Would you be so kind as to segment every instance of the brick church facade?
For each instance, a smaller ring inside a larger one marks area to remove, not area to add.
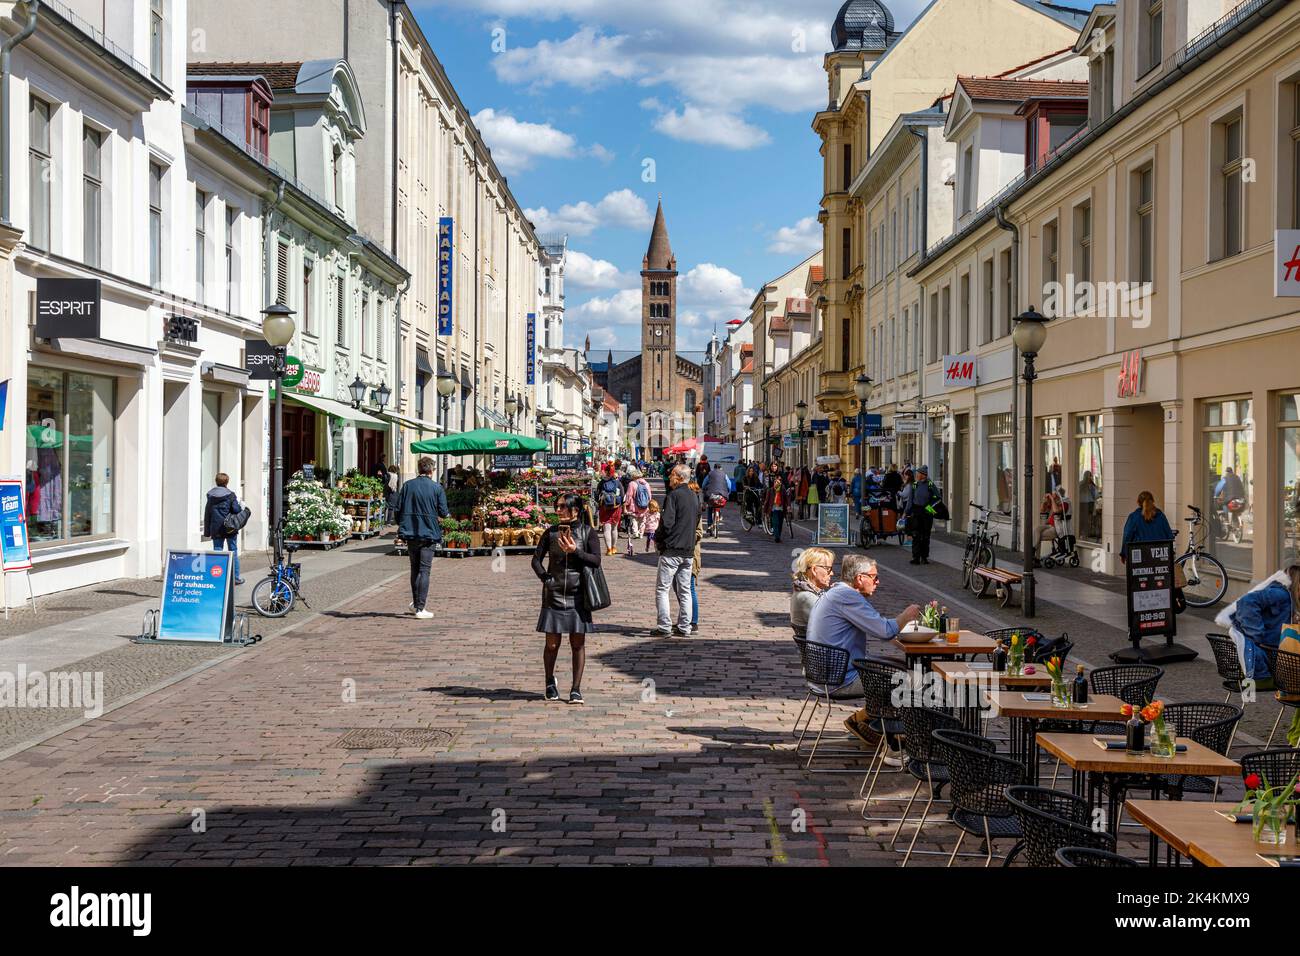
[[[629,395],[629,423],[641,422],[640,442],[643,454],[652,457],[671,445],[699,434],[699,416],[704,402],[702,367],[677,353],[677,262],[671,248],[663,208],[660,201],[642,271],[641,354],[608,370],[608,391],[615,396]]]

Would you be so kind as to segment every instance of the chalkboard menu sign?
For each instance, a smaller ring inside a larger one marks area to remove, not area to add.
[[[585,471],[587,463],[586,455],[580,454],[547,454],[546,459],[546,467],[555,471]]]
[[[494,456],[494,470],[527,469],[533,466],[533,454],[507,454]]]
[[[1128,545],[1126,552],[1128,611],[1130,637],[1135,643],[1143,637],[1154,636],[1173,637],[1177,632],[1176,616],[1174,604],[1173,541],[1165,542],[1135,542]]]

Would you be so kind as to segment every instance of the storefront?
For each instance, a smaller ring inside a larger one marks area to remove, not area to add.
[[[284,397],[285,481],[306,464],[312,464],[316,479],[331,484],[353,467],[364,474],[371,474],[380,460],[386,461],[386,446],[391,427],[388,422],[343,402],[316,395],[308,395],[287,391]]]

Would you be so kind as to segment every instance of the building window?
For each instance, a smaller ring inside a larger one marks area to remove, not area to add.
[[[1091,201],[1086,201],[1075,207],[1073,218],[1073,270],[1077,283],[1090,283],[1092,274],[1092,230]],[[1091,303],[1085,304],[1080,303],[1076,305],[1076,311],[1088,311]]]
[[[1164,0],[1143,0],[1144,6],[1140,24],[1139,76],[1142,76],[1161,65],[1163,58],[1163,10]]]
[[[332,151],[332,176],[335,207],[340,212],[344,212],[344,190],[343,151],[340,145],[334,144]]]
[[[336,278],[336,346],[341,347],[346,347],[346,277],[340,273]]]
[[[1054,220],[1043,226],[1042,252],[1043,258],[1043,295],[1045,302],[1049,297],[1049,286],[1053,286],[1059,282],[1059,226],[1058,221]],[[1059,316],[1060,309],[1055,307],[1046,310],[1050,319]],[[1050,296],[1052,300],[1056,296]]]
[[[163,253],[163,197],[164,167],[152,161],[149,168],[149,203],[150,283],[153,288],[160,288],[162,283]]]
[[[150,68],[152,76],[156,79],[162,80],[164,73],[165,28],[165,15],[164,6],[165,0],[150,0]]]
[[[1015,485],[1013,457],[1012,415],[1008,413],[986,416],[986,442],[988,449],[987,493],[986,498],[987,506],[999,511],[1010,511]]]
[[[1041,420],[1039,430],[1044,470],[1043,491],[1048,492],[1063,487],[1062,458],[1064,454],[1063,439],[1064,434],[1062,418],[1056,417]]]
[[[221,397],[219,393],[203,390],[201,405],[201,429],[200,472],[203,481],[210,481],[221,470],[220,449],[220,411]]]
[[[236,250],[236,241],[239,210],[235,207],[228,205],[225,208],[225,250],[226,312],[234,314],[238,304]]]
[[[940,320],[941,348],[940,357],[951,355],[952,337],[952,311],[951,307],[952,291],[950,286],[944,286],[941,291],[941,313]]]
[[[958,327],[957,343],[959,353],[966,353],[970,347],[971,305],[971,273],[966,273],[959,278]]]
[[[28,375],[25,479],[27,488],[28,536],[34,546],[60,544],[76,539],[110,535],[113,531],[113,453],[115,433],[115,380],[109,377],[74,373],[32,365]]]
[[[908,374],[912,369],[910,348],[911,344],[911,307],[905,307],[903,312],[901,354],[899,362],[900,374]]]
[[[939,347],[939,319],[940,315],[939,302],[939,293],[931,293],[929,308],[928,337],[926,356],[929,364],[940,360]]]
[[[1280,480],[1281,498],[1277,511],[1281,520],[1279,539],[1280,545],[1280,567],[1284,568],[1300,561],[1300,395],[1292,394],[1281,397],[1279,458],[1281,470]]]
[[[1078,490],[1075,501],[1077,505],[1077,534],[1081,539],[1100,543],[1102,536],[1103,502],[1103,427],[1101,415],[1080,415],[1076,422],[1076,442]]]
[[[206,218],[208,198],[208,194],[196,189],[195,198],[195,300],[199,302],[205,302],[205,291]]]
[[[1204,509],[1210,520],[1206,543],[1213,554],[1229,569],[1249,574],[1253,569],[1253,451],[1254,435],[1253,402],[1249,399],[1234,399],[1206,403],[1203,430],[1206,467]]]
[[[925,217],[921,205],[921,191],[918,185],[914,190],[914,197],[913,206],[916,211],[915,218],[916,239],[914,248],[919,252],[923,252],[925,248],[926,237],[924,234],[924,225]]]
[[[1300,81],[1291,85],[1291,110],[1288,118],[1289,132],[1286,138],[1289,142],[1291,158],[1291,200],[1292,228],[1300,229]]]
[[[1132,173],[1132,204],[1131,271],[1137,281],[1147,283],[1153,282],[1154,266],[1155,185],[1154,180],[1154,163],[1149,163]]]
[[[965,216],[973,211],[974,193],[973,181],[974,177],[974,151],[973,146],[968,146],[963,154],[962,166],[961,197],[961,215]]]
[[[375,310],[375,349],[374,353],[377,360],[381,362],[385,360],[386,351],[385,346],[387,325],[386,318],[386,307],[382,300],[377,300]]]
[[[289,243],[283,239],[278,239],[277,245],[276,292],[276,303],[288,304],[290,250]]]
[[[845,192],[849,191],[852,185],[853,174],[852,165],[852,148],[851,144],[845,144],[842,146],[843,184],[843,189]]]
[[[896,208],[891,213],[890,257],[890,265],[891,269],[896,269],[900,258],[899,245],[898,220],[898,212]]]
[[[301,308],[304,331],[310,334],[316,334],[315,322],[313,294],[313,284],[314,262],[304,258],[302,291],[301,298]]]
[[[999,326],[995,333],[997,339],[1009,334],[1012,327],[1016,307],[1014,299],[1012,260],[1011,250],[1007,250],[1000,255],[1000,262],[1003,290],[1003,306]]]
[[[99,268],[102,263],[103,198],[103,176],[102,161],[103,133],[90,127],[83,127],[83,261],[88,267]]]
[[[994,340],[995,302],[995,292],[994,261],[991,257],[982,264],[982,300],[980,344],[986,344]]]
[[[911,196],[909,195],[904,197],[903,204],[903,229],[904,257],[910,257],[913,251],[913,243],[914,239],[911,227]]]
[[[1211,217],[1211,259],[1216,260],[1239,255],[1243,248],[1243,129],[1242,114],[1239,110],[1213,125],[1211,138],[1212,164],[1217,170],[1213,188],[1214,211],[1218,214]]]
[[[852,236],[851,229],[846,228],[842,230],[842,251],[841,274],[843,279],[847,279],[851,272],[851,246]]]
[[[52,181],[53,175],[51,137],[50,133],[52,109],[49,103],[32,96],[29,106],[29,153],[30,217],[29,240],[30,244],[43,250],[49,250],[51,242],[52,206]]]
[[[370,314],[370,297],[368,292],[363,291],[361,295],[360,314],[360,347],[363,355],[370,355],[372,351],[370,336],[371,329]]]

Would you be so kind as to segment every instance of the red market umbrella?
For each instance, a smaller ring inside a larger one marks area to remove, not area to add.
[[[703,439],[697,438],[689,438],[680,443],[665,450],[665,454],[679,455],[680,454],[687,454],[700,448],[701,444],[708,443],[721,443],[721,439],[709,436],[705,436]]]

